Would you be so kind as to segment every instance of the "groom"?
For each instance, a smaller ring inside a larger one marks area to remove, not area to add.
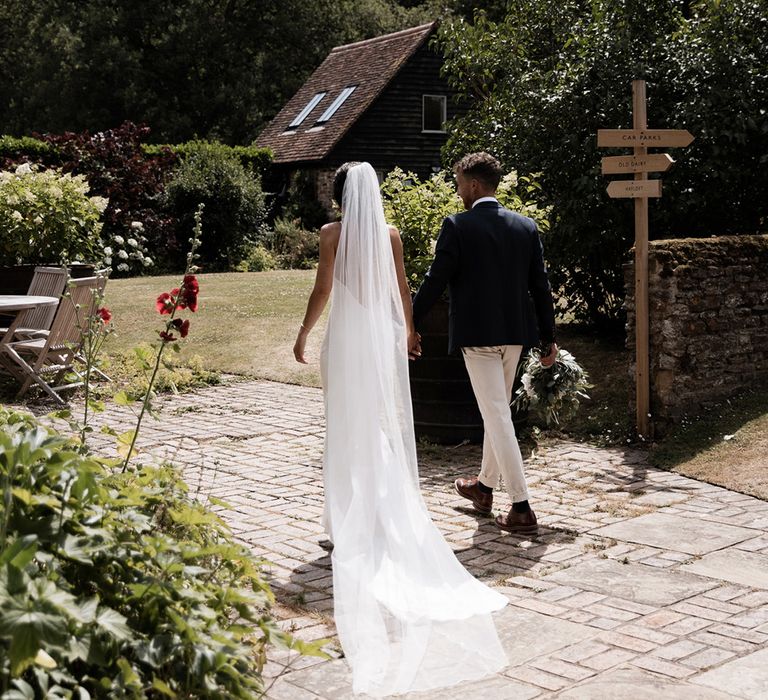
[[[529,505],[523,462],[510,412],[513,384],[522,348],[536,346],[541,340],[541,361],[544,366],[553,365],[556,355],[554,306],[543,258],[543,250],[535,223],[530,219],[502,207],[494,196],[502,175],[499,162],[488,153],[473,153],[462,158],[454,167],[458,193],[467,211],[445,218],[437,242],[434,260],[414,299],[413,314],[416,329],[447,286],[449,291],[449,353],[461,349],[483,421],[485,433],[481,471],[478,477],[456,479],[454,486],[459,494],[473,503],[475,509],[484,514],[492,513],[493,492],[502,476],[513,506],[508,514],[498,516],[495,521],[499,528],[516,534],[535,535],[538,530],[536,517]],[[408,349],[418,355],[418,346]]]

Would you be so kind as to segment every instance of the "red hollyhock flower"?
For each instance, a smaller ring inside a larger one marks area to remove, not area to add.
[[[97,310],[97,315],[100,316],[102,323],[106,324],[110,322],[112,318],[112,314],[106,307],[102,307]]]
[[[199,292],[199,283],[194,275],[185,275],[184,277],[181,298],[182,308],[188,308],[193,312],[197,310],[197,299]]]
[[[199,291],[199,283],[194,275],[184,275],[183,285],[186,290],[191,291],[198,295]]]
[[[186,338],[188,334],[190,324],[189,320],[175,319],[172,321],[172,325],[179,331],[181,338]]]
[[[157,297],[156,304],[156,308],[161,315],[169,314],[173,311],[174,305],[174,299],[172,295],[167,292],[164,292]],[[179,290],[175,290],[177,294]]]
[[[176,336],[175,336],[171,333],[167,331],[158,331],[159,335],[163,342],[172,342],[176,340]]]

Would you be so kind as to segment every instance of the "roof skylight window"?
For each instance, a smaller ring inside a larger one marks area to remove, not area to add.
[[[293,120],[288,127],[289,129],[298,127],[307,117],[323,98],[328,93],[324,92],[320,92],[315,94],[309,102],[304,108]]]
[[[354,91],[357,86],[349,86],[344,88],[340,94],[336,98],[315,123],[320,124],[327,122],[336,112]]]

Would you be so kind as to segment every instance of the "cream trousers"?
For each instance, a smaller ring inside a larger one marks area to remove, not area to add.
[[[528,500],[528,492],[524,472],[523,461],[511,416],[510,406],[513,384],[522,349],[520,344],[482,347],[466,347],[462,348],[465,363],[484,424],[484,436],[482,465],[479,478],[484,485],[496,489],[499,485],[499,476],[503,478],[509,497],[513,503]]]

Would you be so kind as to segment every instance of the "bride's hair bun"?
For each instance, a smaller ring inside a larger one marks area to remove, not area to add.
[[[335,172],[333,183],[333,199],[340,208],[342,205],[343,191],[349,169],[361,163],[353,160],[341,165]]]

